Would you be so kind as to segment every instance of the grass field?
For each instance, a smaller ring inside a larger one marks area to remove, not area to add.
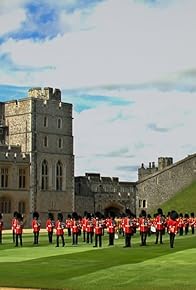
[[[170,249],[167,233],[164,235],[164,245],[154,245],[155,236],[148,237],[147,243],[147,247],[140,247],[140,238],[138,233],[132,239],[132,248],[123,248],[125,238],[121,237],[115,241],[115,245],[111,247],[108,246],[108,235],[104,235],[103,248],[93,248],[93,245],[88,245],[82,242],[82,237],[79,237],[79,246],[72,246],[70,238],[65,235],[66,244],[65,248],[61,247],[55,249],[55,236],[53,245],[48,245],[46,233],[42,233],[40,237],[40,243],[37,247],[32,245],[32,234],[24,234],[23,239],[23,247],[15,248],[10,234],[3,233],[3,243],[0,247],[0,287],[16,287],[54,289],[96,290],[141,289],[145,290],[160,289],[196,289],[196,277],[195,273],[196,265],[196,235],[189,234],[181,237],[177,236],[175,242],[175,248]]]

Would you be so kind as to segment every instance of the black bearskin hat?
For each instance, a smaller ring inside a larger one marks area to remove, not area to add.
[[[146,211],[144,210],[142,210],[140,215],[142,216],[140,217],[146,217]]]
[[[52,213],[48,213],[48,218],[52,220],[54,220],[54,217]]]
[[[1,213],[0,214],[0,219],[2,219],[2,217],[3,217]]]
[[[16,210],[13,215],[13,217],[15,217],[16,218],[18,214],[18,212]]]
[[[170,218],[173,220],[176,220],[178,217],[178,213],[174,210],[172,210],[170,214]]]
[[[180,212],[179,217],[183,218],[183,213],[181,213]]]
[[[21,214],[17,212],[16,218],[19,220],[22,220],[23,218]]]
[[[189,217],[188,213],[185,213],[184,217],[186,218],[190,218]]]
[[[72,214],[72,218],[78,220],[78,216],[77,212],[73,212]]]
[[[194,217],[194,212],[193,212],[190,214],[193,219]]]
[[[39,218],[39,214],[36,210],[34,213],[33,211],[33,218],[37,218],[38,219]]]
[[[59,221],[62,221],[63,219],[63,214],[62,213],[58,213],[57,217]]]
[[[163,212],[161,208],[158,208],[157,211],[158,215],[163,215]]]

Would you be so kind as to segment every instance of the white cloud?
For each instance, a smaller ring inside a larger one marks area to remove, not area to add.
[[[175,92],[165,93],[161,93],[153,91],[147,92],[137,91],[139,92],[125,91],[116,91],[111,92],[107,91],[107,95],[113,96],[117,95],[135,101],[134,105],[122,107],[116,106],[110,107],[106,105],[102,105],[94,109],[84,111],[75,115],[74,122],[75,147],[76,155],[76,175],[80,175],[86,171],[100,171],[103,175],[118,176],[122,179],[136,181],[137,179],[137,172],[129,172],[116,169],[120,166],[131,166],[140,165],[143,161],[147,166],[150,161],[157,161],[158,157],[163,156],[169,156],[174,157],[174,162],[184,158],[188,154],[195,153],[190,150],[196,150],[196,138],[191,128],[195,122],[195,114],[194,109],[196,105],[196,93],[192,94],[179,93]],[[147,127],[151,122],[162,128],[169,128],[169,130],[164,132],[155,131]],[[121,153],[118,158],[116,155],[112,158],[110,153],[123,148],[128,148],[124,158]],[[111,120],[120,112],[127,117],[111,122]],[[103,156],[109,155],[108,159]]]
[[[51,40],[36,42],[29,40],[16,41],[11,39],[0,46],[0,52],[8,52],[16,64],[21,65],[39,66],[46,65],[54,66],[56,69],[48,74],[36,73],[31,73],[31,84],[34,85],[51,82],[65,88],[98,85],[103,84],[136,83],[169,77],[171,73],[185,70],[196,66],[195,54],[196,46],[196,41],[194,33],[196,25],[196,2],[191,0],[180,1],[178,5],[169,6],[163,9],[155,8],[137,4],[133,1],[123,0],[108,0],[98,5],[90,12],[85,14],[80,11],[73,12],[73,15],[61,14],[61,20],[64,25],[72,26],[74,33],[67,33],[62,36],[58,36]],[[80,22],[82,27],[91,28],[90,30],[80,31]],[[27,76],[24,80],[25,84],[28,80],[29,71]],[[80,17],[85,18],[81,21]]]

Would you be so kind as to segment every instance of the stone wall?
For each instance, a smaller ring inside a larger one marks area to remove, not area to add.
[[[137,194],[136,201],[137,215],[143,208],[142,204],[144,200],[144,207],[148,212],[160,205],[164,202],[168,200],[179,191],[188,186],[196,179],[196,154],[192,154],[194,155],[190,155],[182,160],[163,169],[154,174],[151,175],[142,180],[137,182]]]

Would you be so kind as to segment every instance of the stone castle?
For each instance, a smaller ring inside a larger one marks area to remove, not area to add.
[[[178,191],[191,184],[196,178],[196,154],[190,155],[182,160],[174,163],[172,157],[159,157],[157,167],[154,162],[150,162],[147,168],[142,164],[138,171],[138,182],[120,182],[118,177],[103,177],[98,173],[87,173],[83,176],[74,177],[74,166],[72,116],[72,105],[61,101],[61,93],[60,89],[44,88],[33,88],[28,91],[28,96],[23,99],[4,102],[0,102],[0,211],[3,215],[5,227],[9,227],[14,211],[19,211],[25,216],[26,226],[29,227],[33,212],[38,211],[44,227],[48,212],[52,212],[56,218],[58,212],[62,212],[65,217],[76,210],[81,216],[86,211],[93,213],[98,211],[106,215],[112,211],[116,214],[122,213],[129,209],[138,215],[142,209],[150,211],[169,199]]]

